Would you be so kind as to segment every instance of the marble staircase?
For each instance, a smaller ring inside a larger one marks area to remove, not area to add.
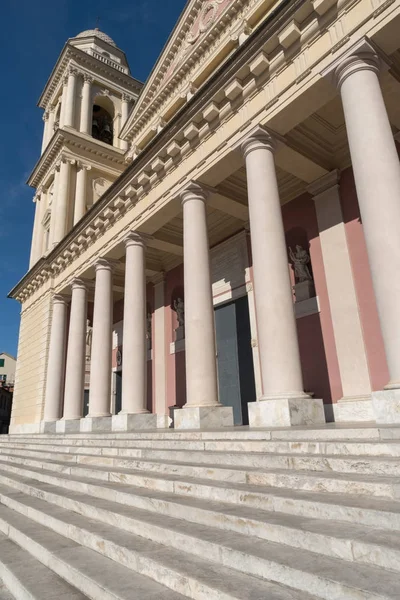
[[[0,437],[0,600],[20,599],[39,600],[90,598],[94,600],[185,600],[398,600],[400,596],[400,427],[334,426],[266,430],[230,429],[202,432],[146,431],[126,433],[13,435]]]

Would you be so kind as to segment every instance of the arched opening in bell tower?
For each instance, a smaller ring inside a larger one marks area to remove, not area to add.
[[[113,129],[114,115],[114,106],[110,98],[103,96],[98,96],[93,100],[92,119],[92,137],[110,145],[113,145],[113,141],[114,133]]]

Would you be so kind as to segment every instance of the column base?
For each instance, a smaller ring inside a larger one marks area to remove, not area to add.
[[[325,424],[325,417],[323,401],[320,399],[316,399],[308,397],[303,397],[299,398],[288,398],[265,400],[248,403],[249,417],[249,427],[278,427],[310,425],[318,425]]]
[[[110,415],[106,417],[85,417],[80,420],[80,432],[84,433],[97,432],[110,432],[111,430],[112,419]]]
[[[190,406],[179,409],[174,411],[174,429],[199,429],[212,428],[231,427],[234,425],[233,416],[233,411],[232,407],[219,405],[215,406],[193,407]]]
[[[51,434],[56,433],[56,429],[57,423],[60,421],[41,421],[40,424],[39,433],[47,434]]]
[[[56,433],[80,433],[80,424],[82,419],[62,419],[56,422]]]
[[[372,404],[371,396],[364,396],[366,397],[342,398],[337,403],[332,404],[332,408],[335,422],[368,422],[375,421],[375,417]]]
[[[400,390],[398,387],[397,389],[385,390],[374,392],[372,394],[372,404],[374,416],[377,424],[400,424]]]
[[[169,428],[169,417],[150,413],[140,413],[138,414],[120,414],[112,416],[112,431],[123,431],[144,430],[148,430],[162,428]]]

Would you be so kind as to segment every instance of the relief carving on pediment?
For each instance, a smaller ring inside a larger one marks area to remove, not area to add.
[[[181,45],[181,47],[176,57],[172,62],[163,79],[163,83],[169,79],[177,69],[184,61],[186,57],[190,52],[192,48],[201,37],[216,23],[226,7],[235,0],[206,0],[193,25]]]

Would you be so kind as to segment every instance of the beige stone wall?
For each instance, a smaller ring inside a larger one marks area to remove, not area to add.
[[[51,295],[49,291],[28,308],[22,311],[15,386],[11,425],[17,425],[23,423],[36,423],[41,421],[44,404],[45,385],[52,309],[51,308]]]

